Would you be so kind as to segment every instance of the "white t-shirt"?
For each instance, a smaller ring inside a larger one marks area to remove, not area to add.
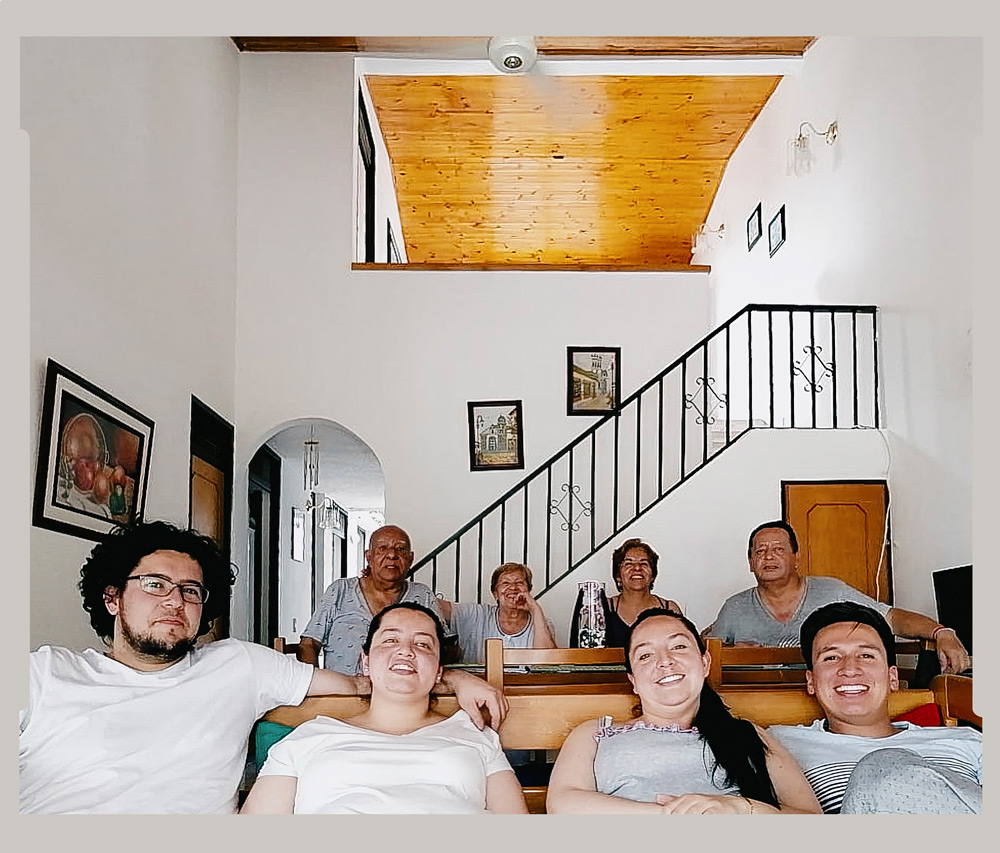
[[[259,775],[293,776],[297,779],[294,812],[308,814],[429,814],[484,813],[486,805],[486,778],[491,775],[511,768],[502,751],[498,735],[491,729],[478,730],[463,710],[446,719],[404,735],[385,734],[357,727],[340,720],[321,716],[302,724],[273,746]]]
[[[260,645],[227,638],[196,649],[178,663],[157,672],[139,672],[91,648],[82,653],[46,645],[31,653],[29,707],[21,713],[19,748],[20,784],[19,811],[25,813],[235,813],[237,790],[244,769],[250,732],[256,720],[274,706],[301,703],[313,676],[313,667]]]

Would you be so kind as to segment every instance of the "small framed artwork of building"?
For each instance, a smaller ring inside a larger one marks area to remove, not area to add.
[[[507,469],[522,469],[524,465],[522,424],[522,402],[518,400],[502,401],[482,401],[468,402],[468,416],[470,467],[472,471]]]
[[[620,401],[620,347],[567,347],[567,415],[601,415],[617,412]]]

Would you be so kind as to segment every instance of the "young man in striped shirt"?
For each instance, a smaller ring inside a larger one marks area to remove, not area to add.
[[[808,726],[772,726],[770,730],[798,761],[826,813],[895,813],[918,814],[982,813],[982,733],[965,727],[925,727],[889,720],[888,695],[899,687],[893,632],[884,618],[871,608],[852,602],[837,602],[817,609],[802,624],[799,643],[807,666],[807,690],[820,704],[826,717]]]

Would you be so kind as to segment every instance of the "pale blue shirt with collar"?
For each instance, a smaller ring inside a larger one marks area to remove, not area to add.
[[[323,668],[353,676],[361,673],[360,658],[373,614],[361,590],[359,578],[353,577],[334,580],[324,593],[314,614],[300,635],[314,639],[322,645],[324,653]],[[408,581],[399,601],[418,603],[432,610],[439,616],[447,632],[447,622],[442,616],[438,602],[432,590],[424,584]]]

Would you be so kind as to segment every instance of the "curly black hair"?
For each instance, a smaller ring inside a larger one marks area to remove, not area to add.
[[[228,609],[230,588],[235,580],[235,574],[213,540],[194,531],[181,528],[164,521],[150,521],[115,528],[104,540],[94,547],[81,569],[78,587],[82,596],[84,610],[89,613],[92,627],[102,639],[108,641],[113,637],[115,617],[108,612],[104,598],[108,586],[122,592],[127,577],[132,573],[144,557],[157,551],[168,550],[186,554],[198,563],[203,573],[203,583],[209,593],[203,609],[198,635],[207,633],[213,620]]]

